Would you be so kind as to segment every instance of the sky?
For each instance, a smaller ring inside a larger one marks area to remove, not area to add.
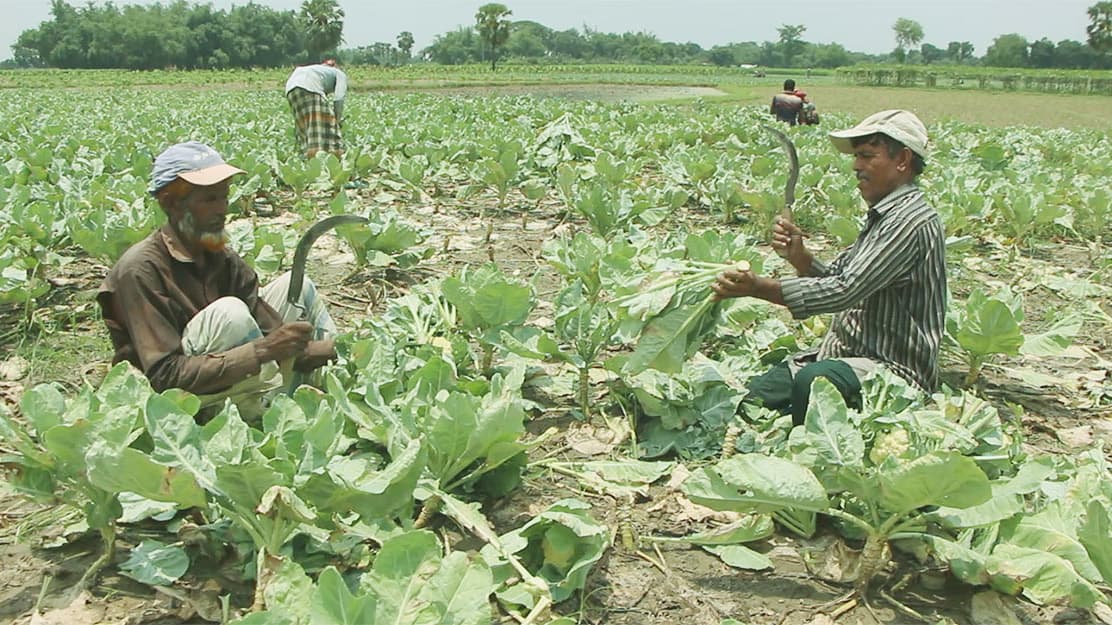
[[[1065,39],[1086,41],[1087,9],[1098,0],[706,0],[499,0],[513,12],[513,20],[531,20],[559,30],[588,27],[603,32],[650,32],[663,41],[694,42],[705,48],[733,42],[777,40],[777,28],[785,24],[804,24],[803,40],[818,43],[840,43],[851,51],[874,53],[890,52],[896,45],[891,27],[900,16],[921,23],[925,41],[944,49],[949,41],[968,41],[974,44],[976,56],[981,56],[996,36],[1016,32],[1031,41],[1046,37],[1055,42]],[[488,0],[407,0],[387,2],[368,0],[339,0],[345,12],[344,47],[358,47],[380,41],[394,43],[399,32],[407,30],[414,34],[416,51],[432,43],[436,35],[473,23],[476,9]],[[0,58],[7,58],[19,34],[50,18],[50,0],[0,0]],[[258,4],[278,9],[298,9],[302,0],[254,0]],[[217,9],[246,4],[247,0],[207,0]],[[154,0],[116,0],[115,5],[154,4]],[[68,0],[72,6],[84,6],[88,0]]]

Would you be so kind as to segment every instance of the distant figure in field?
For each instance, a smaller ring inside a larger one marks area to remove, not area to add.
[[[797,115],[797,123],[801,125],[817,125],[820,120],[815,104],[807,98],[806,92],[796,89],[793,93],[802,100],[802,105]]]
[[[341,128],[343,116],[343,105],[347,89],[347,75],[337,67],[335,59],[326,59],[320,63],[296,67],[285,84],[286,95],[295,119],[299,147],[306,158],[312,158],[318,151],[327,151],[339,156],[343,151]],[[329,107],[329,95],[333,103]]]
[[[770,113],[774,115],[779,120],[795,126],[798,122],[798,116],[803,106],[804,98],[797,94],[795,81],[791,79],[786,79],[783,85],[783,91],[774,95],[770,108]]]
[[[770,108],[770,113],[776,116],[778,120],[786,122],[791,125],[802,124],[808,125],[819,123],[819,117],[814,104],[808,100],[806,92],[796,88],[796,82],[792,79],[786,79],[783,85],[783,91],[774,96]]]

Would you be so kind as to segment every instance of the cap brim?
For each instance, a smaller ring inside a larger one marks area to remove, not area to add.
[[[247,173],[245,171],[226,163],[221,164],[198,170],[179,174],[179,177],[194,185],[201,186],[210,186],[221,182],[235,175]]]
[[[864,129],[857,127],[840,131],[833,131],[828,134],[830,140],[834,146],[839,152],[849,154],[854,153],[854,148],[851,140],[853,139],[874,134],[878,131],[874,129]]]

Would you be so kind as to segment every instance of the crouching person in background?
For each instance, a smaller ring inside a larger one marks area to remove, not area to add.
[[[798,116],[803,107],[805,96],[801,97],[796,89],[795,81],[791,79],[786,79],[783,85],[783,91],[774,95],[770,107],[770,113],[778,119],[791,125],[796,125],[798,122]]]
[[[281,364],[298,372],[310,372],[336,357],[332,337],[337,329],[312,283],[306,280],[300,301],[309,321],[297,321],[300,310],[285,303],[289,280],[288,273],[260,291],[256,274],[235,252],[226,247],[225,221],[231,177],[245,172],[229,164],[213,149],[196,141],[173,145],[156,157],[149,190],[168,217],[165,225],[126,251],[109,272],[98,292],[98,301],[114,347],[113,364],[127,360],[144,373],[156,391],[177,387],[200,397],[202,421],[214,415],[227,398],[232,400],[246,419],[260,416],[267,396],[294,384],[295,380],[283,380]]]

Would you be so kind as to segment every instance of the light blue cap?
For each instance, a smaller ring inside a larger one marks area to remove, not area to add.
[[[243,170],[227,164],[218,152],[207,145],[194,141],[172,145],[156,157],[153,167],[149,192],[153,195],[179,177],[194,185],[201,186],[208,186],[219,183],[234,175],[245,173]]]

